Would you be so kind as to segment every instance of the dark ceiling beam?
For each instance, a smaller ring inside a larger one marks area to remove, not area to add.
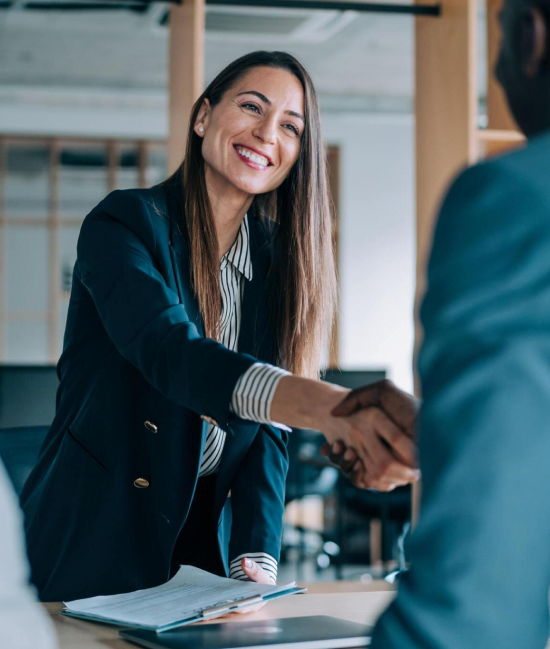
[[[295,9],[353,11],[364,13],[378,13],[420,16],[439,16],[441,12],[440,4],[429,5],[389,4],[378,2],[369,2],[338,0],[206,0],[206,5],[219,6],[230,6]],[[154,2],[170,2],[181,4],[180,0],[115,0],[108,2],[95,2],[91,0],[70,1],[54,0],[49,0],[42,2],[35,0],[26,0],[21,7],[27,10],[44,11],[54,10],[61,11],[123,10],[144,11],[148,5]],[[0,0],[0,9],[7,9],[11,7],[13,0]]]
[[[439,16],[442,10],[439,3],[432,5],[398,4],[389,4],[378,2],[372,2],[328,0],[206,0],[207,5],[281,8],[292,9],[312,9],[323,10],[354,11],[366,13],[379,13],[427,16]]]
[[[95,2],[92,0],[84,0],[80,1],[76,0],[65,2],[61,0],[48,0],[44,2],[33,0],[24,0],[19,8],[23,10],[42,11],[90,11],[130,10],[140,12],[145,12],[151,3],[151,0],[117,0],[114,2]],[[12,0],[0,0],[0,9],[8,9],[13,5]]]

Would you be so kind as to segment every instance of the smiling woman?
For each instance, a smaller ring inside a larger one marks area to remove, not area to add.
[[[336,290],[324,146],[314,88],[304,68],[287,53],[255,52],[229,65],[208,87],[196,103],[190,123],[185,161],[169,179],[156,187],[112,192],[85,219],[80,233],[63,349],[58,368],[60,379],[56,415],[35,468],[21,494],[33,580],[43,600],[68,600],[145,588],[165,582],[183,563],[235,578],[271,583],[276,579],[283,515],[289,425],[321,429],[331,443],[338,439],[355,448],[373,477],[366,485],[386,489],[414,479],[414,445],[377,406],[341,419],[331,415],[347,391],[317,380],[321,352],[330,334]],[[391,446],[399,447],[399,455],[391,455]]]
[[[195,104],[190,121],[185,161],[173,176],[186,188],[180,219],[189,236],[196,292],[208,335],[215,336],[219,325],[221,304],[216,266],[234,240],[243,216],[251,206],[261,219],[277,223],[279,256],[273,270],[279,275],[274,287],[274,318],[278,322],[276,362],[294,372],[311,377],[318,377],[320,356],[327,343],[333,319],[336,288],[325,152],[316,93],[309,75],[300,63],[286,52],[259,52],[249,54],[232,63],[214,79]]]

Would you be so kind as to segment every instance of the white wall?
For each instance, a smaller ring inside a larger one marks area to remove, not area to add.
[[[340,250],[341,299],[339,340],[341,369],[386,369],[390,378],[403,388],[412,392],[413,310],[415,278],[414,123],[412,116],[365,115],[353,114],[343,115],[329,114],[323,116],[325,140],[341,147]]]

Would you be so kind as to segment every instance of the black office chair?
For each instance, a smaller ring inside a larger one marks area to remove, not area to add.
[[[325,441],[322,435],[315,431],[298,429],[294,429],[290,436],[288,447],[290,461],[286,484],[285,505],[293,501],[299,501],[309,496],[318,496],[325,498],[333,492],[338,479],[338,472],[327,459],[320,456],[319,449]],[[332,536],[319,531],[315,531],[299,526],[286,525],[281,552],[281,558],[283,562],[287,560],[289,550],[296,550],[296,573],[301,575],[301,567],[307,556],[314,556],[318,569],[328,567],[333,554],[340,552],[333,540]],[[296,533],[298,540],[296,544]]]
[[[405,542],[410,526],[412,507],[412,491],[410,485],[397,488],[393,492],[385,493],[355,488],[347,479],[341,477],[338,486],[338,520],[337,528],[339,532],[338,542],[342,550],[337,560],[343,563],[366,563],[365,544],[361,541],[366,538],[368,526],[364,524],[375,519],[381,522],[381,557],[384,573],[392,562],[397,561],[398,568],[402,570],[406,567]],[[346,513],[351,514],[351,518],[357,517],[355,522],[343,520]],[[354,535],[359,542],[354,552],[352,548]]]
[[[24,427],[0,429],[0,458],[3,462],[17,494],[19,496],[28,477],[36,463],[40,449],[48,431],[49,426],[37,426],[33,427]]]
[[[56,394],[59,383],[55,366],[9,365],[0,365],[0,428],[6,428],[43,426],[52,422],[55,416]]]

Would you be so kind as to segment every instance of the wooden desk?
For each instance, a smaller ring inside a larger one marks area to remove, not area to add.
[[[307,594],[294,595],[271,602],[255,614],[233,616],[224,622],[239,623],[246,621],[296,617],[312,615],[328,615],[355,622],[373,624],[395,596],[395,591],[388,590],[386,582],[378,582],[378,587],[384,590],[377,590],[377,581],[367,585],[356,582],[336,582],[332,583],[318,583],[307,585],[310,590]],[[46,603],[45,606],[52,618],[58,634],[60,649],[127,649],[132,646],[118,638],[118,628],[62,616],[57,613],[63,606],[59,603]]]

